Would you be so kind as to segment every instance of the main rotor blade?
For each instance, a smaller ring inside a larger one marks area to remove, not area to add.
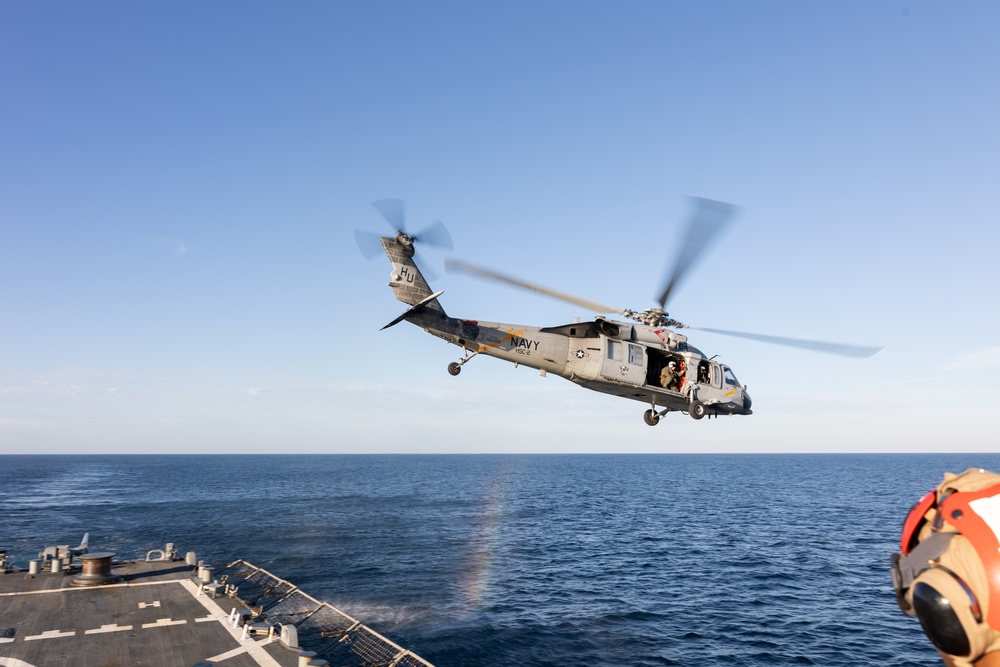
[[[428,227],[414,236],[415,241],[449,250],[453,249],[452,239],[447,229],[440,220],[436,220]]]
[[[863,346],[774,336],[685,325],[685,328],[694,329],[724,335],[780,345],[845,356],[864,358],[871,357],[883,348],[879,346]]]
[[[374,201],[372,205],[383,217],[390,225],[394,232],[399,231],[406,232],[405,219],[405,206],[402,199],[390,198]]]
[[[673,269],[659,299],[660,308],[664,308],[674,288],[678,285],[735,213],[738,208],[725,202],[695,197],[690,197],[695,209],[689,221],[686,237],[682,244],[674,261]]]
[[[511,277],[486,269],[452,259],[445,261],[448,271],[457,271],[515,286],[567,302],[597,313],[617,313],[625,315],[625,311],[603,304],[574,296]]]

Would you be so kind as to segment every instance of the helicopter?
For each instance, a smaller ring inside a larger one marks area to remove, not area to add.
[[[417,243],[451,249],[451,236],[439,220],[418,234],[406,232],[404,203],[398,199],[382,199],[371,204],[396,232],[390,237],[355,229],[357,245],[369,259],[383,250],[392,267],[389,284],[397,299],[410,307],[381,329],[385,330],[405,320],[464,350],[463,357],[448,364],[448,373],[457,377],[468,362],[481,354],[535,369],[544,377],[551,372],[584,388],[648,404],[642,419],[653,427],[669,412],[681,412],[696,418],[752,414],[750,395],[729,366],[695,348],[679,330],[691,329],[851,357],[870,357],[882,348],[782,337],[693,326],[673,319],[665,309],[669,298],[707,248],[733,218],[737,207],[721,201],[691,197],[693,208],[687,229],[655,306],[639,311],[617,308],[561,292],[455,259],[446,260],[447,270],[460,272],[549,296],[599,314],[592,320],[544,327],[449,317],[438,299],[444,291],[433,292],[415,260]],[[628,321],[608,319],[604,314],[618,313]]]

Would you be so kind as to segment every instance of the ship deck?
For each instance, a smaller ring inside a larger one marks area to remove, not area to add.
[[[231,612],[249,610],[242,601],[223,596],[214,598],[200,591],[192,569],[182,561],[116,563],[113,572],[122,582],[86,587],[70,585],[74,576],[49,572],[31,575],[24,571],[0,574],[0,667],[40,667],[57,664],[76,664],[94,667],[115,666],[178,667],[222,663],[225,667],[298,666],[300,651],[287,648],[280,641],[262,636],[243,637],[243,628],[233,628]]]

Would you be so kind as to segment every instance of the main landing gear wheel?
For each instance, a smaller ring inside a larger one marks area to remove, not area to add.
[[[645,412],[643,416],[645,423],[650,426],[654,426],[658,424],[660,417],[651,409]]]
[[[688,410],[691,417],[695,419],[695,420],[699,420],[704,417],[706,413],[706,409],[704,405],[700,401],[694,400],[690,405]]]
[[[455,376],[459,375],[461,371],[461,365],[456,362],[451,362],[448,366],[448,371],[450,375]]]

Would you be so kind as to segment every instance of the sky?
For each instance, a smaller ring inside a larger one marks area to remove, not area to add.
[[[996,304],[1000,158],[1000,5],[991,2],[857,1],[567,2],[11,2],[0,9],[0,453],[491,453],[888,452],[995,451],[1000,415],[1000,318]],[[379,331],[405,309],[388,289],[389,261],[362,257],[353,230],[390,231],[370,203],[389,196],[406,200],[409,230],[444,221],[455,249],[423,253],[449,315],[547,327],[594,316],[581,308],[442,269],[450,255],[595,301],[638,310],[653,305],[690,208],[689,195],[738,205],[739,215],[671,299],[670,314],[693,325],[885,347],[869,360],[838,357],[692,331],[688,341],[729,365],[754,398],[754,415],[696,421],[675,412],[651,429],[641,420],[645,405],[584,390],[556,377],[480,356],[454,378],[445,370],[462,352],[407,323]]]

